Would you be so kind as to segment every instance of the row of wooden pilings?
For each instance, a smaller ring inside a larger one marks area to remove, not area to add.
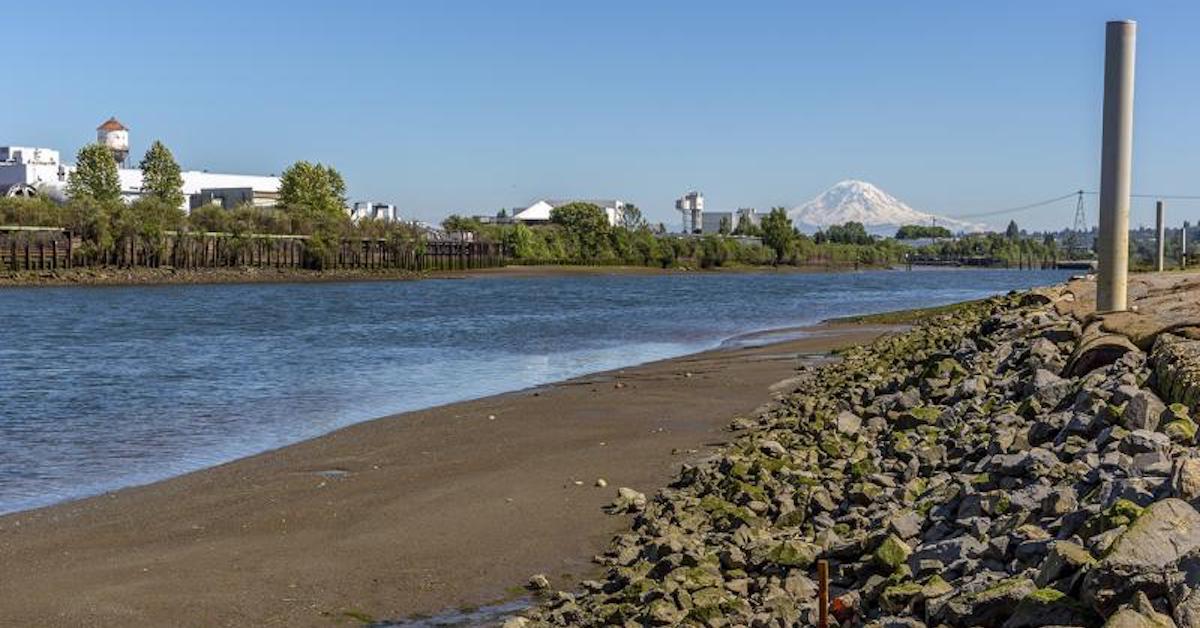
[[[310,236],[268,235],[237,235],[220,233],[185,234],[169,233],[157,246],[131,239],[100,255],[87,249],[79,236],[62,229],[19,227],[0,227],[0,271],[56,270],[82,266],[155,267],[198,268],[239,267],[311,268],[319,266],[309,249]],[[507,252],[500,243],[450,240],[446,241],[409,242],[370,238],[349,238],[337,243],[328,260],[334,268],[375,269],[398,269],[416,271],[476,269],[503,266],[508,262]]]

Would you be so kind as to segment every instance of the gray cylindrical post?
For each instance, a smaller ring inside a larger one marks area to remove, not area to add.
[[[1101,177],[1099,205],[1099,272],[1097,280],[1097,311],[1119,311],[1127,308],[1128,230],[1131,177],[1136,23],[1132,21],[1113,21],[1106,24],[1106,40]]]
[[[1165,240],[1164,201],[1156,201],[1156,268],[1158,272],[1163,272],[1165,268]]]

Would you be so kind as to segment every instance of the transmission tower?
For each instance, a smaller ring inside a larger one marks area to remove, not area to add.
[[[1077,200],[1073,226],[1067,238],[1067,246],[1068,254],[1073,258],[1077,258],[1082,251],[1085,235],[1088,231],[1087,220],[1083,196],[1084,192],[1080,189],[1076,194]]]

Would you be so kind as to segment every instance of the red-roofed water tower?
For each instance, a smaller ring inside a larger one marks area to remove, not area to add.
[[[111,117],[97,128],[97,142],[107,147],[112,153],[118,165],[124,165],[129,153],[129,133],[127,128],[114,117]]]

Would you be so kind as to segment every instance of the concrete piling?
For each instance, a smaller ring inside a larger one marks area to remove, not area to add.
[[[1131,180],[1136,22],[1128,20],[1107,22],[1106,41],[1100,198],[1099,203],[1099,264],[1097,282],[1097,311],[1119,311],[1127,309],[1128,229]]]

